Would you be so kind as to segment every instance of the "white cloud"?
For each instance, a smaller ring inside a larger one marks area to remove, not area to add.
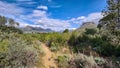
[[[46,29],[49,28],[56,31],[60,31],[66,29],[71,29],[69,30],[77,29],[73,27],[72,24],[76,24],[80,25],[84,22],[88,22],[90,21],[95,22],[97,23],[99,19],[103,18],[102,17],[101,13],[100,12],[92,13],[87,16],[79,16],[79,17],[66,20],[61,20],[59,19],[49,18],[48,14],[49,15],[47,12],[48,8],[47,6],[38,6],[37,9],[33,10],[33,12],[27,15],[23,15],[24,11],[25,12],[23,8],[21,8],[14,4],[8,4],[10,3],[0,1],[0,15],[4,15],[6,16],[14,19],[18,22],[20,22],[20,26],[23,27],[27,26],[28,25],[36,27],[41,27]],[[34,22],[32,23],[30,25],[30,22]],[[23,1],[25,0],[21,0],[19,1]],[[44,10],[39,10],[42,9]]]
[[[98,23],[99,20],[103,17],[101,13],[102,12],[95,12],[97,13],[92,13],[90,14],[81,21],[84,22],[93,22]]]
[[[66,20],[61,20],[57,19],[49,18],[47,12],[48,9],[47,6],[39,6],[36,8],[42,9],[44,10],[36,10],[38,9],[33,10],[33,13],[32,14],[24,15],[22,14],[24,10],[16,5],[14,4],[10,4],[5,2],[1,2],[0,0],[0,14],[4,15],[11,18],[16,19],[14,20],[20,23],[20,27],[24,27],[28,25],[33,26],[39,26],[46,29],[48,28],[52,29],[56,31],[64,30],[64,29],[72,27],[71,26],[71,24]],[[32,24],[28,24],[30,23],[25,21],[28,20],[31,22],[35,22]],[[23,0],[18,0],[21,1],[25,1]],[[47,11],[44,11],[45,10]]]
[[[67,28],[70,30],[76,30],[78,28]]]
[[[13,15],[19,15],[23,13],[24,9],[21,8],[16,6],[15,4],[8,4],[10,3],[0,1],[0,14],[4,14]]]
[[[85,16],[81,16],[77,18],[77,20],[81,20],[85,19]]]
[[[37,10],[33,10],[33,12],[32,16],[37,17],[45,17],[46,15],[46,11]]]
[[[92,13],[87,16],[82,16],[75,18],[70,19],[69,21],[77,24],[82,24],[84,22],[95,22],[97,24],[99,20],[103,17],[101,13],[102,12],[94,12],[96,13]]]
[[[47,11],[38,10],[34,10],[32,15],[30,15],[32,19],[33,20],[34,20],[35,23],[34,24],[40,25],[46,29],[46,28],[50,28],[50,29],[58,31],[65,29],[71,26],[69,22],[66,20],[62,20],[50,18],[46,15],[49,15],[45,12]],[[34,17],[36,19],[33,19]]]
[[[56,19],[46,18],[48,17],[44,18],[46,17],[42,18],[41,19],[36,21],[38,25],[39,24],[43,24],[49,27],[61,27],[66,28],[70,26],[69,22],[67,21]]]
[[[96,13],[92,13],[85,17],[86,16],[82,16],[75,18],[74,18],[67,20],[63,20],[50,18],[46,15],[48,15],[47,12],[48,11],[38,10],[34,10],[32,15],[30,15],[32,19],[35,23],[33,24],[39,25],[44,28],[46,29],[49,28],[56,31],[60,31],[66,29],[71,29],[69,30],[73,29],[72,30],[76,28],[72,27],[71,23],[77,24],[80,25],[84,22],[93,22],[97,23],[100,18],[102,18],[102,16],[100,12]],[[34,18],[36,19],[33,19]]]
[[[41,6],[36,7],[39,9],[48,10],[48,7],[46,6],[41,5]]]

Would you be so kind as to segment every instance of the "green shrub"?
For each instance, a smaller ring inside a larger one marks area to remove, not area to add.
[[[71,34],[69,41],[68,39],[68,44],[71,45],[76,45],[77,41],[76,40],[77,36],[76,38],[76,34],[72,33],[72,36]]]
[[[119,40],[118,41],[119,37],[115,37],[114,35],[108,35],[110,34],[106,35],[106,34],[101,35],[97,34],[99,35],[95,34],[97,35],[92,35],[83,33],[83,34],[77,36],[76,34],[72,34],[68,42],[71,46],[72,44],[72,48],[74,52],[78,52],[78,50],[83,50],[88,48],[88,46],[89,46],[93,47],[90,49],[93,50],[99,53],[100,55],[109,56],[115,55],[116,56],[120,56],[119,50],[120,52],[120,50],[117,44],[118,44]]]
[[[96,63],[94,59],[94,57],[90,56],[88,56],[84,55],[80,53],[76,55],[74,56],[76,57],[72,57],[74,58],[69,61],[70,62],[69,65],[70,63],[70,68],[99,68],[99,67]]]
[[[105,63],[106,61],[105,62],[104,58],[99,57],[95,57],[94,59],[97,64],[101,65]]]
[[[114,62],[108,59],[107,60],[103,58],[99,57],[87,56],[83,54],[79,53],[80,54],[75,55],[69,62],[70,67],[68,68],[119,68],[119,65],[117,65],[114,63],[112,63]]]
[[[4,40],[0,42],[0,54],[2,52],[6,52],[8,48],[8,41],[6,40]]]
[[[68,62],[68,57],[64,55],[65,56],[58,56],[57,61],[58,59],[58,67],[61,68],[70,68]]]
[[[29,68],[33,68],[36,64],[38,60],[38,54],[39,54],[37,50],[37,48],[36,50],[32,44],[30,46],[29,42],[25,42],[24,40],[17,38],[13,37],[15,36],[10,36],[8,40],[8,46],[6,51],[5,52],[1,52],[0,55],[0,68],[22,68],[26,67]]]
[[[88,27],[85,31],[85,34],[95,35],[93,34],[97,33],[97,30],[95,29],[88,29]]]
[[[23,33],[22,30],[18,29],[20,28],[6,26],[0,26],[0,30],[1,32],[12,33],[17,33],[22,34]]]
[[[64,33],[68,33],[69,31],[70,30],[66,29],[62,32]]]
[[[58,51],[59,49],[58,48],[58,44],[53,42],[50,44],[50,50],[53,51]]]
[[[120,45],[117,45],[115,48],[115,54],[116,56],[120,56]]]
[[[67,56],[58,56],[58,62],[62,62],[67,61]]]

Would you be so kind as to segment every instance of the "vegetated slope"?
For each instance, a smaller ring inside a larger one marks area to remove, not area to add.
[[[86,28],[93,29],[91,28],[96,28],[98,26],[93,22],[85,22],[77,29],[75,30],[78,31],[85,31]]]

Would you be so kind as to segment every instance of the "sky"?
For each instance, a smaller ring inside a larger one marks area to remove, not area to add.
[[[20,23],[20,27],[24,27],[28,25],[31,26],[36,27],[40,27],[46,29],[51,29],[55,31],[60,31],[66,29],[70,29],[70,30],[78,28],[82,23],[87,22],[93,22],[98,23],[99,19],[100,19],[104,16],[101,15],[101,11],[105,8],[106,4],[106,0],[0,0],[0,15],[5,16],[9,18],[12,18],[16,21]]]

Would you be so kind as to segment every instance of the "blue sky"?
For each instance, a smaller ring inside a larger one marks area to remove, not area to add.
[[[2,15],[11,18],[16,19],[14,20],[20,23],[20,27],[24,27],[28,25],[35,27],[41,27],[46,29],[48,28],[57,31],[63,30],[67,28],[70,29],[75,29],[79,27],[83,22],[96,22],[96,24],[101,17],[102,19],[101,11],[105,8],[106,4],[106,0],[0,0],[0,15]]]

